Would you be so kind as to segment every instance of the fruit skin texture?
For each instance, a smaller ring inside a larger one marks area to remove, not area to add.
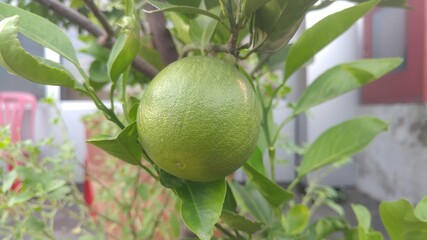
[[[253,88],[245,76],[232,66],[221,60],[211,57],[198,56],[184,58],[171,64],[160,72],[152,81],[147,88],[140,102],[137,117],[137,127],[141,144],[150,158],[161,168],[167,172],[180,178],[197,182],[204,182],[216,180],[225,177],[239,168],[250,156],[256,144],[259,133],[260,123],[260,107]]]

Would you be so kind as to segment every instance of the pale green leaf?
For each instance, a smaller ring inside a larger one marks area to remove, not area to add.
[[[189,33],[193,43],[203,51],[209,43],[215,31],[218,21],[209,17],[205,15],[200,15],[190,22],[190,28]],[[208,11],[212,13],[212,14],[219,15],[220,11],[221,10],[219,6]]]
[[[365,206],[358,204],[352,204],[351,206],[354,213],[358,222],[359,226],[361,226],[364,231],[364,232],[368,232],[370,228],[371,224],[371,215],[369,211]]]
[[[387,124],[384,122],[378,119],[370,117],[359,117],[339,124],[329,129],[314,141],[305,152],[303,160],[298,169],[298,174],[300,178],[310,172],[342,160],[342,159],[350,157],[363,149],[380,133],[387,129]]]
[[[78,88],[78,83],[70,73],[61,65],[52,61],[33,56],[27,52],[21,46],[17,37],[18,31],[17,25],[19,17],[15,16],[2,20],[0,23],[0,64],[6,68],[10,73],[15,74],[34,82],[47,85],[56,85],[74,88]]]
[[[427,196],[421,200],[417,205],[415,208],[415,213],[416,217],[422,221],[427,222]]]
[[[304,205],[296,205],[289,209],[289,210],[287,214],[286,225],[286,230],[291,234],[297,234],[302,232],[307,227],[310,217],[310,212],[308,208]]]
[[[327,101],[350,91],[358,88],[377,79],[391,71],[400,65],[403,61],[399,58],[390,58],[388,59],[367,59],[343,64],[333,67],[322,74],[310,85],[306,89],[294,109],[294,116],[314,106]]]
[[[102,149],[113,156],[123,160],[128,163],[135,165],[139,165],[142,157],[142,152],[141,147],[138,142],[138,135],[136,129],[136,124],[135,121],[120,132],[118,136],[113,138],[109,136],[96,136],[86,141]]]
[[[186,181],[181,187],[175,189],[179,197],[182,202],[181,207],[181,214],[186,226],[202,240],[208,240],[212,237],[215,224],[219,221],[225,197],[226,193],[226,187],[225,180],[219,180],[214,182],[200,183],[190,182]]]
[[[323,19],[302,34],[297,41],[291,48],[286,63],[284,80],[289,78],[294,72],[309,60],[317,53],[352,26],[355,22],[366,14],[378,4],[380,0],[372,0],[343,10],[328,16]]]
[[[20,17],[18,24],[19,33],[20,32],[32,40],[52,50],[66,58],[75,65],[79,67],[79,63],[73,46],[69,38],[59,27],[47,20],[39,16],[19,8],[17,8],[8,4],[0,2],[0,20],[17,15]]]
[[[2,192],[5,193],[10,190],[10,189],[17,178],[18,176],[16,169],[15,169],[13,170],[12,170],[6,174],[5,175],[5,176],[2,183]]]

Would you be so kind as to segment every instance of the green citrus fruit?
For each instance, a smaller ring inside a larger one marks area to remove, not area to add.
[[[148,86],[140,102],[137,117],[137,127],[141,144],[150,158],[161,168],[172,175],[191,181],[203,182],[216,180],[224,177],[235,171],[247,160],[256,144],[260,126],[260,113],[259,104],[252,86],[245,76],[234,67],[223,61],[215,58],[198,56],[185,58],[172,63],[158,74]]]

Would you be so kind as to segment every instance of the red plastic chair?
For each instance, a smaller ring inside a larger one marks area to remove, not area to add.
[[[11,142],[17,142],[21,140],[22,136],[22,128],[24,115],[27,110],[30,114],[29,138],[33,138],[34,132],[35,112],[37,103],[36,99],[33,94],[22,92],[0,92],[0,126],[5,125],[10,125],[11,137]],[[12,186],[12,190],[19,190],[21,186],[21,182],[17,181]],[[9,165],[7,166],[9,171],[13,169],[13,166]]]

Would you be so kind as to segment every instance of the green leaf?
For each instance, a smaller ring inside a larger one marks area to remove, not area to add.
[[[381,0],[381,1],[378,5],[378,6],[387,7],[396,7],[409,8],[408,0]],[[365,0],[348,0],[347,1],[355,2],[359,3],[367,1]]]
[[[285,71],[285,80],[289,78],[293,73],[310,59],[317,53],[352,26],[355,22],[366,14],[378,4],[380,0],[373,0],[348,8],[328,16],[309,29],[304,32],[290,50],[286,64]]]
[[[226,192],[226,185],[224,179],[212,182],[202,183],[188,182],[187,180],[183,186],[175,189],[182,202],[181,209],[181,214],[184,222],[190,230],[203,240],[208,240],[212,238],[214,226],[220,218]]]
[[[37,233],[37,232],[41,232],[43,231],[45,227],[45,223],[41,220],[33,216],[32,216],[25,221],[25,225],[28,229]]]
[[[305,16],[306,13],[317,0],[301,0],[297,1],[291,0],[270,0],[270,1],[257,10],[255,14],[254,26],[253,33],[254,47],[259,52],[274,52],[285,46],[289,42],[296,32]]]
[[[246,210],[250,212],[256,219],[270,226],[273,222],[273,210],[270,205],[266,200],[255,188],[248,184],[242,186],[235,182],[231,182],[229,185],[231,189],[239,207],[246,207]]]
[[[327,165],[329,165],[351,156],[365,148],[378,134],[387,129],[387,124],[384,122],[378,119],[370,117],[358,117],[339,124],[329,129],[316,139],[313,144],[309,146],[304,155],[303,161],[298,169],[298,177],[301,177],[312,171],[316,170]]]
[[[272,206],[277,207],[287,202],[293,198],[293,193],[287,191],[278,185],[256,170],[251,166],[248,163],[243,166],[244,173],[245,172],[249,179],[259,191]]]
[[[427,196],[421,200],[417,205],[414,210],[416,217],[422,221],[427,222]]]
[[[377,79],[386,74],[401,64],[402,60],[398,58],[390,58],[388,59],[371,59],[363,60],[342,64],[334,67],[321,74],[311,85],[307,87],[294,109],[294,116],[314,106],[324,102],[360,87]]]
[[[288,211],[286,228],[287,232],[294,235],[295,234],[301,233],[307,227],[309,220],[310,216],[310,212],[308,208],[304,205],[295,205]]]
[[[252,153],[252,154],[246,163],[263,175],[266,175],[266,172],[265,167],[263,161],[263,154],[259,146],[256,146],[256,147]]]
[[[27,201],[34,197],[35,197],[35,193],[28,191],[24,191],[26,192],[18,192],[13,195],[8,199],[7,204],[10,207],[14,206],[14,205],[22,203]]]
[[[391,240],[418,240],[427,239],[427,222],[420,219],[415,215],[413,207],[411,203],[405,199],[400,200],[392,202],[382,202],[379,207],[380,216],[383,223],[389,235]]]
[[[9,172],[10,173],[5,174],[5,177],[2,184],[2,193],[5,193],[10,190],[10,189],[17,178],[18,176],[16,169],[14,169]]]
[[[52,180],[48,182],[46,187],[45,187],[46,192],[49,192],[54,191],[66,185],[66,181],[62,179],[55,179],[53,180]]]
[[[335,232],[344,231],[348,230],[349,228],[345,220],[329,217],[325,217],[311,224],[308,229],[308,234],[310,236],[305,239],[309,239],[322,240],[324,239],[329,235]]]
[[[37,15],[31,13],[19,8],[14,7],[8,4],[0,2],[0,20],[17,15],[20,17],[18,24],[19,33],[20,32],[32,40],[52,50],[61,55],[77,66],[79,66],[79,64],[75,51],[71,42],[69,38],[59,27],[47,20]]]
[[[223,207],[223,211],[225,210],[232,211],[232,212],[236,211],[237,205],[236,201],[230,187],[228,183],[227,184],[227,189],[225,198]]]
[[[203,15],[198,15],[194,20],[190,22],[190,29],[189,33],[193,43],[203,51],[209,43],[215,31],[218,21],[207,16]],[[216,15],[219,15],[220,11],[221,10],[219,6],[212,9],[208,11]]]
[[[371,215],[369,211],[365,206],[358,204],[352,204],[351,206],[354,213],[358,222],[359,226],[361,226],[364,231],[367,232],[369,231],[371,224]]]
[[[107,64],[108,72],[110,77],[113,82],[117,81],[119,77],[130,65],[139,52],[140,45],[139,36],[139,25],[137,20],[131,17],[124,17],[123,21],[123,28],[120,34],[111,51]]]
[[[243,216],[237,214],[233,212],[227,210],[223,210],[221,216],[222,221],[233,229],[251,234],[252,234],[262,229],[263,225],[261,222],[255,222],[248,219]]]
[[[243,13],[246,14],[244,15],[248,17],[257,10],[261,7],[263,6],[271,0],[246,0],[245,2],[244,0]]]
[[[157,0],[148,0],[147,2],[151,4],[159,10],[149,11],[146,12],[151,13],[161,11],[165,11],[163,12],[169,11],[185,13],[196,14],[201,14],[212,18],[218,20],[216,21],[222,22],[221,18],[214,14],[208,11],[200,9],[200,8],[188,6],[176,5],[170,4],[166,2],[161,2]]]
[[[19,17],[15,16],[2,20],[0,23],[0,65],[4,66],[10,73],[18,75],[29,80],[40,84],[64,86],[73,88],[77,88],[78,84],[72,75],[61,65],[52,61],[37,57],[32,56],[22,48],[17,37],[18,31],[17,25]]]
[[[114,138],[109,137],[104,135],[91,138],[86,142],[93,144],[98,147],[102,149],[113,156],[123,160],[128,163],[135,165],[139,165],[142,157],[142,152],[141,147],[138,142],[138,136],[136,128],[136,124],[137,123],[133,122],[120,132],[118,136]]]

